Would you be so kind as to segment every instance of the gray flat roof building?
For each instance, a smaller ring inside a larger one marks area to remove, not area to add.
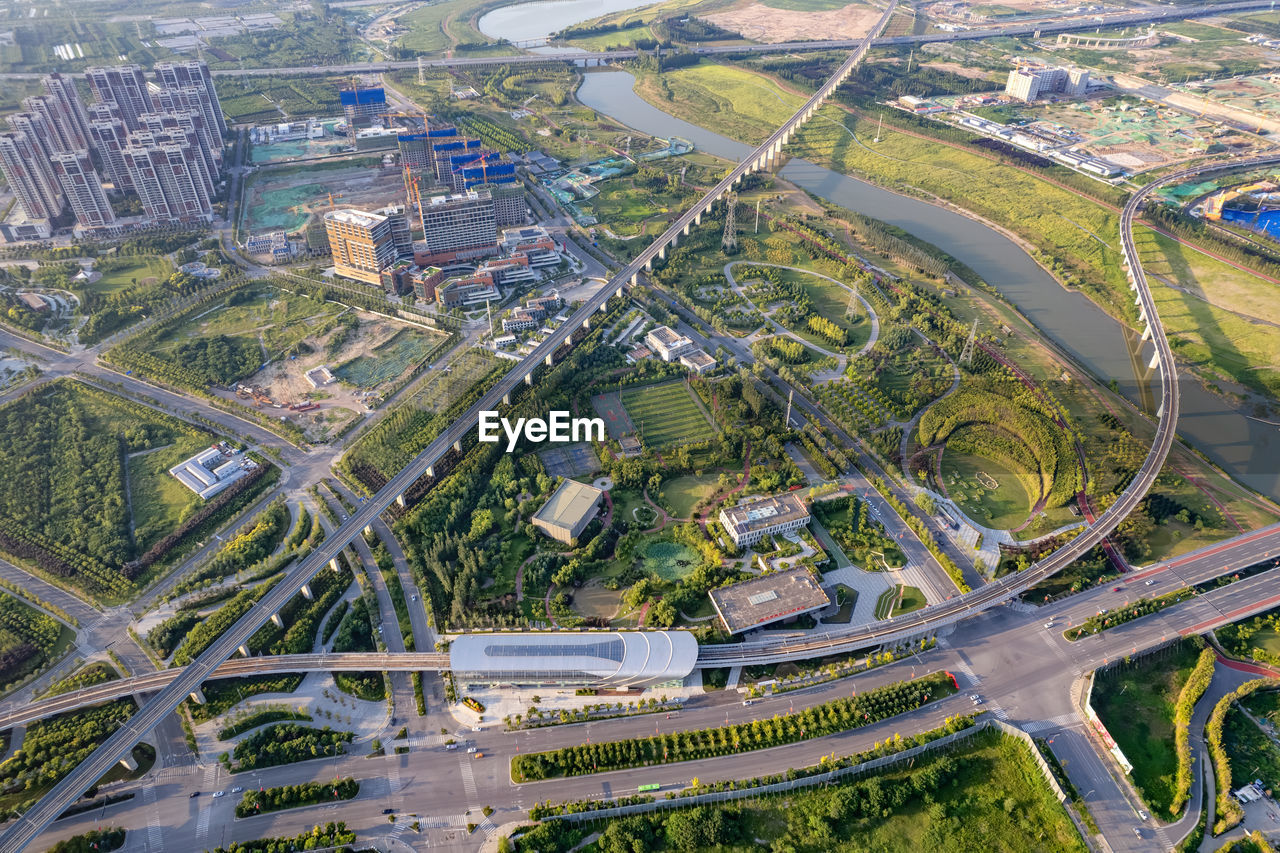
[[[771,574],[711,591],[710,598],[727,631],[732,635],[798,616],[829,606],[830,598],[807,569],[800,568]]]
[[[450,666],[455,678],[466,684],[478,683],[532,686],[545,685],[584,685],[613,688],[643,688],[683,680],[693,669],[697,661],[698,645],[693,635],[685,631],[636,632],[523,633],[515,634],[493,633],[461,635],[453,639],[450,646]]]
[[[601,489],[566,478],[539,511],[533,517],[532,524],[552,538],[565,543],[570,543],[580,535],[594,516],[605,493]]]
[[[736,506],[723,508],[719,515],[719,520],[736,545],[740,547],[753,544],[768,535],[790,532],[808,524],[810,515],[804,500],[795,493],[785,493],[780,495],[760,499]]]

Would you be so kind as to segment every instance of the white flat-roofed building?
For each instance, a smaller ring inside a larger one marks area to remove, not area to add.
[[[783,621],[830,606],[830,598],[807,568],[799,568],[775,573],[710,591],[711,602],[729,634],[739,633]]]
[[[243,477],[258,464],[241,453],[215,446],[205,450],[169,469],[169,474],[204,499],[214,496]]]
[[[566,478],[539,511],[532,518],[533,525],[557,541],[570,544],[579,536],[595,516],[605,492],[601,489]]]
[[[450,666],[455,678],[464,684],[490,684],[512,686],[586,686],[623,689],[644,688],[681,681],[690,674],[696,663],[699,645],[693,635],[685,631],[638,632],[534,633],[505,634],[501,633],[466,634],[454,638],[450,645]]]
[[[663,361],[669,362],[677,359],[682,355],[694,349],[693,341],[689,338],[678,333],[669,327],[664,325],[657,327],[648,333],[645,339],[650,348],[659,354]]]
[[[810,515],[804,500],[794,493],[785,493],[736,506],[723,508],[719,515],[719,520],[736,545],[740,547],[754,544],[766,536],[791,532],[807,525],[810,520]]]
[[[695,348],[680,356],[679,360],[681,364],[696,374],[701,374],[714,369],[717,363],[715,359],[700,348]]]

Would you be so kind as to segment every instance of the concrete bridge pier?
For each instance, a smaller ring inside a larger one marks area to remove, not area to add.
[[[301,593],[305,599],[309,601],[314,600],[313,593],[308,582],[308,584],[303,585],[300,590]]]
[[[666,247],[665,245],[661,247],[660,246],[658,254],[659,259],[666,260]]]
[[[404,494],[402,493],[396,496],[396,504],[402,508],[405,508],[407,505]]]
[[[553,356],[549,353],[544,360],[545,365],[549,368],[554,365]]]
[[[250,652],[247,646],[243,644],[238,647],[238,651],[242,657],[246,658],[251,657]]]
[[[1153,355],[1152,359],[1149,365],[1149,369],[1153,370],[1159,367],[1161,362],[1159,351],[1157,350]]]
[[[532,373],[526,373],[524,379],[526,385],[531,386],[533,385]]]
[[[585,329],[590,329],[591,327],[590,322],[590,318],[588,317],[583,319],[582,328]]]
[[[453,444],[455,452],[461,454],[463,451],[462,443],[460,439]]]
[[[690,232],[690,224],[686,223],[682,229],[682,233],[684,236],[688,236]]]
[[[138,768],[138,762],[133,758],[131,752],[120,759],[119,764],[123,766],[130,771],[136,771]]]
[[[434,479],[435,476],[434,471],[434,466],[428,466],[426,470],[427,476]]]
[[[1145,325],[1141,336],[1140,340],[1144,342],[1152,339],[1152,333],[1150,325]],[[1144,320],[1145,323],[1145,317]]]
[[[278,613],[272,613],[270,620],[277,627],[282,629],[284,628],[284,624],[282,619]]]
[[[333,572],[338,573],[342,571],[341,565],[336,557],[329,561],[329,567]]]
[[[374,536],[374,531],[371,525],[367,525],[363,528],[363,532],[365,536],[370,537]]]
[[[502,401],[503,405],[509,406],[511,403],[510,392],[503,394]]]
[[[615,294],[616,298],[620,299],[624,298],[624,286],[620,285]],[[607,313],[608,309],[606,304],[602,303],[600,307],[601,313]],[[630,283],[634,286],[637,281],[637,276],[633,275]]]
[[[206,704],[206,699],[200,686],[198,686],[191,691],[189,695],[192,701],[198,704]]]
[[[698,211],[695,215],[694,220],[694,225],[701,225],[701,219],[703,211]]]
[[[650,271],[652,270],[652,258],[646,260],[644,266],[645,270]]]

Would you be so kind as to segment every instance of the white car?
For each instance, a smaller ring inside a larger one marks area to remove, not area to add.
[[[243,787],[238,786],[231,789],[231,793],[239,793],[243,791]]]
[[[1051,620],[1044,624],[1044,628],[1046,629],[1050,629],[1054,627],[1054,622],[1055,621]]]
[[[1145,581],[1145,586],[1150,586],[1155,584],[1157,580],[1153,579],[1148,579],[1150,580]]]
[[[224,796],[225,795],[225,791],[220,791],[213,792],[213,797],[215,798],[219,798]]]
[[[466,749],[468,754],[476,753],[477,749],[475,746],[471,746]]]

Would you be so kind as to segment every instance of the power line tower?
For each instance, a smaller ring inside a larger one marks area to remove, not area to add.
[[[971,367],[976,341],[976,332],[979,320],[975,318],[968,337],[959,359],[960,363]]]
[[[726,214],[722,243],[723,250],[727,253],[737,251],[736,221],[735,223],[736,193],[729,192],[725,194]]]
[[[844,316],[848,319],[856,318],[859,313],[859,282],[855,280],[852,286],[849,296]]]

